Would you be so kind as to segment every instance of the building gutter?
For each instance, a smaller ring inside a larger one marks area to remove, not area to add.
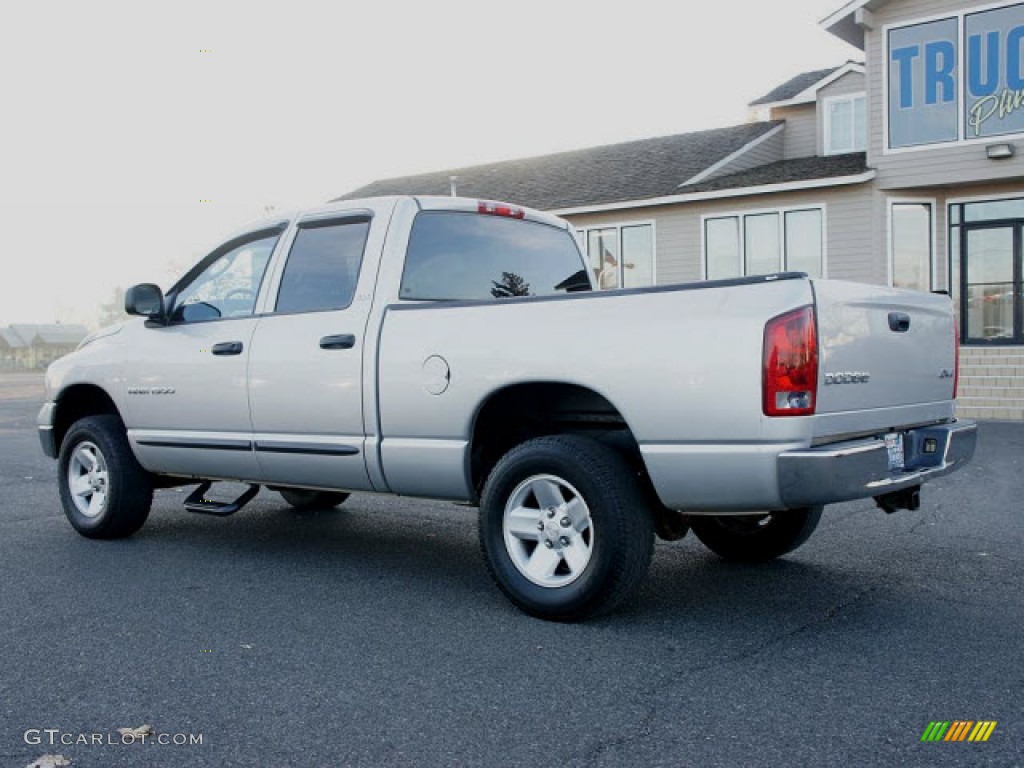
[[[621,210],[716,200],[720,199],[801,191],[805,190],[861,184],[873,180],[877,174],[874,169],[859,174],[764,185],[753,187],[742,187],[720,190],[673,195],[644,199],[623,201],[594,205],[588,205],[549,210],[548,212],[560,216]]]
[[[874,28],[872,12],[887,4],[888,0],[853,0],[820,22],[819,26],[849,44],[861,50],[865,50],[864,30]]]

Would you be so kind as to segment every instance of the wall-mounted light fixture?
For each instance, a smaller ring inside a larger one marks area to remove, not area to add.
[[[1015,153],[1015,148],[1013,144],[1007,143],[986,145],[986,151],[988,159],[1004,159],[1013,157]]]

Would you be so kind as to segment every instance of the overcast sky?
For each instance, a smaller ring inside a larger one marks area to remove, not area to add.
[[[152,280],[164,286],[225,236],[272,206],[283,209],[323,202],[375,179],[746,122],[746,104],[796,73],[842,63],[861,54],[818,28],[818,21],[842,5],[841,0],[716,0],[710,3],[626,2],[436,0],[432,2],[114,3],[95,1],[8,4],[0,32],[0,158],[0,221],[6,246],[0,264],[0,323],[91,321],[114,287]]]

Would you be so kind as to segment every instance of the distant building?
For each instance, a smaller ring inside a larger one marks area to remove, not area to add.
[[[0,368],[19,370],[42,369],[58,358],[76,349],[78,345],[88,334],[88,330],[82,325],[44,324],[16,324],[0,329]]]
[[[980,0],[852,0],[823,22],[822,28],[864,52],[864,61],[797,75],[750,105],[755,123],[375,182],[344,197],[399,194],[449,195],[453,177],[459,195],[509,201],[553,212],[573,222],[601,288],[634,287],[791,270],[819,276],[951,294],[961,337],[960,413],[979,418],[1024,419],[1024,2]]]

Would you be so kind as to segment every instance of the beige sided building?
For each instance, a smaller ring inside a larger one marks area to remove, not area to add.
[[[821,23],[823,28],[863,51],[863,60],[794,77],[751,105],[752,122],[745,125],[375,182],[344,197],[384,194],[449,194],[506,200],[555,212],[574,223],[602,289],[638,287],[785,270],[950,294],[960,320],[961,354],[960,412],[967,417],[1024,420],[1024,160],[1018,153],[1024,146],[1024,4],[938,0],[854,0]]]

